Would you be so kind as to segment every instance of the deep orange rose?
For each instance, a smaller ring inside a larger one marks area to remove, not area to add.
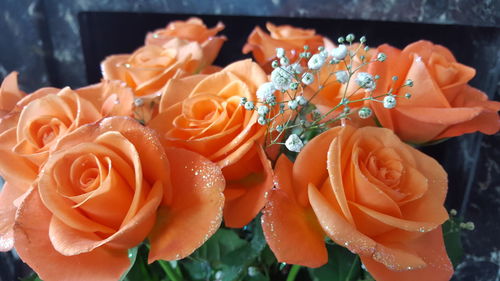
[[[422,143],[456,136],[477,131],[487,134],[495,134],[500,128],[500,120],[497,112],[500,108],[500,102],[488,101],[488,97],[478,89],[472,87],[467,84],[475,75],[474,69],[458,63],[451,52],[443,46],[433,44],[427,41],[419,41],[409,45],[402,51],[387,45],[380,46],[378,50],[387,54],[386,62],[371,64],[369,73],[381,75],[377,85],[376,94],[388,91],[392,82],[391,77],[395,75],[400,77],[394,87],[398,87],[408,79],[413,79],[414,87],[404,87],[398,94],[404,96],[406,92],[412,95],[410,99],[400,98],[396,107],[390,110],[384,109],[380,103],[372,101],[371,106],[382,126],[392,129],[403,140],[415,143]]]
[[[163,29],[159,29],[149,33],[146,35],[145,45],[153,45],[162,46],[166,44],[170,41],[176,38],[192,42],[196,42],[200,45],[203,52],[203,60],[204,62],[202,68],[213,63],[217,56],[223,44],[227,39],[225,36],[216,36],[218,32],[224,29],[224,24],[220,22],[213,28],[207,28],[201,19],[193,17],[185,21],[174,21],[170,23]]]
[[[268,22],[266,27],[270,34],[265,33],[261,28],[257,26],[248,37],[247,42],[243,48],[243,53],[246,54],[252,52],[254,58],[266,71],[270,72],[272,69],[270,64],[276,57],[276,48],[283,48],[291,62],[297,59],[300,52],[303,52],[304,45],[308,45],[312,51],[316,51],[318,47],[326,44],[323,37],[315,33],[315,30],[298,28],[287,25],[276,26]]]
[[[266,128],[257,123],[258,115],[256,111],[245,110],[240,104],[240,98],[245,96],[248,100],[256,101],[256,90],[262,84],[268,81],[265,73],[258,65],[250,60],[245,60],[231,64],[220,72],[209,75],[198,75],[177,79],[172,79],[165,87],[160,104],[160,114],[147,125],[160,132],[163,142],[168,146],[182,147],[199,153],[218,164],[222,169],[227,185],[225,190],[226,202],[224,210],[224,216],[225,224],[230,227],[242,227],[251,221],[257,214],[263,206],[265,201],[264,195],[272,186],[271,167],[262,147]]]
[[[454,272],[445,250],[440,225],[449,217],[443,205],[447,190],[447,175],[441,166],[433,159],[404,143],[390,130],[376,127],[365,127],[358,129],[348,126],[333,128],[311,140],[300,153],[293,164],[283,155],[278,161],[275,168],[277,188],[270,191],[262,221],[265,236],[271,248],[281,262],[317,267],[327,262],[327,254],[324,242],[325,234],[338,244],[344,246],[354,253],[359,254],[363,263],[376,280],[448,280]]]
[[[126,117],[110,117],[96,123],[82,126],[59,141],[40,174],[36,184],[23,201],[17,213],[14,229],[15,247],[21,258],[45,280],[118,280],[130,264],[127,250],[142,242],[147,236],[151,244],[149,262],[159,259],[180,259],[190,254],[216,231],[221,221],[221,210],[224,200],[222,192],[224,181],[219,168],[198,154],[180,149],[162,147],[155,132]]]

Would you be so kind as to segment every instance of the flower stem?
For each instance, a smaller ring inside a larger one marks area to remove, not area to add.
[[[182,276],[181,276],[172,268],[171,264],[167,261],[162,260],[158,260],[158,262],[167,275],[170,280],[175,281],[181,281],[183,280]]]
[[[300,265],[293,265],[291,268],[286,280],[287,281],[294,281],[301,267]]]

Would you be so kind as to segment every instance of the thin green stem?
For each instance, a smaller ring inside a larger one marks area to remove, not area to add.
[[[162,260],[158,260],[158,262],[167,275],[170,280],[173,281],[182,281],[184,280],[182,276],[180,275],[172,268],[171,264],[167,261]]]
[[[299,265],[293,265],[291,268],[286,280],[287,281],[293,281],[295,280],[298,273],[301,268],[301,266]]]

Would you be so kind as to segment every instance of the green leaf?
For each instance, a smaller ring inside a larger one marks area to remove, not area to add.
[[[119,280],[122,281],[127,280],[126,275],[127,277],[127,275],[134,265],[137,257],[138,249],[140,246],[140,245],[138,246],[128,250],[128,256],[130,261],[130,265],[128,269],[127,269]]]
[[[460,238],[461,228],[459,227],[460,219],[454,217],[450,217],[450,219],[443,224],[442,228],[444,241],[447,253],[454,267],[456,267],[461,261],[464,255],[461,240]]]
[[[241,247],[230,252],[222,258],[223,267],[222,270],[222,281],[228,281],[239,280],[247,275],[247,271],[249,266],[256,261],[266,246],[266,242],[263,233],[260,223],[260,216],[251,223],[250,230],[253,235],[249,243]]]
[[[34,273],[28,277],[22,279],[21,281],[42,281],[44,280],[40,279],[36,273]]]
[[[147,259],[148,251],[146,245],[142,244],[137,247],[129,250],[129,257],[132,262],[132,257],[134,260],[134,262],[127,272],[120,280],[123,281],[133,281],[137,280],[148,281],[157,281],[158,277],[154,274],[151,273],[150,268],[147,263]]]
[[[314,269],[310,267],[309,272],[313,281],[345,281],[358,280],[362,272],[360,260],[358,256],[352,253],[347,249],[337,245],[327,245],[329,257],[327,264],[319,268]]]

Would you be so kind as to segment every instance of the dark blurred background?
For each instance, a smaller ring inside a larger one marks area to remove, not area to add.
[[[487,93],[491,99],[500,100],[500,0],[481,1],[463,0],[432,1],[428,0],[341,1],[299,0],[258,0],[250,1],[228,0],[217,1],[175,0],[170,1],[122,0],[0,0],[0,79],[15,69],[20,72],[20,87],[28,92],[47,85],[59,87],[68,86],[75,88],[100,81],[99,63],[106,55],[131,52],[142,44],[146,32],[165,26],[169,21],[198,15],[211,27],[221,20],[227,27],[221,33],[229,37],[215,64],[222,65],[245,57],[240,53],[246,38],[255,25],[264,26],[266,21],[312,28],[333,40],[348,33],[367,36],[370,47],[386,42],[399,48],[420,39],[425,39],[447,46],[455,55],[459,62],[477,68],[477,75],[470,84]],[[456,208],[464,219],[475,223],[476,230],[462,234],[466,256],[457,269],[454,281],[479,280],[500,280],[500,135],[488,136],[469,134],[423,150],[438,160],[448,172],[450,181],[447,208]],[[30,272],[12,253],[0,253],[0,281],[16,280]]]

